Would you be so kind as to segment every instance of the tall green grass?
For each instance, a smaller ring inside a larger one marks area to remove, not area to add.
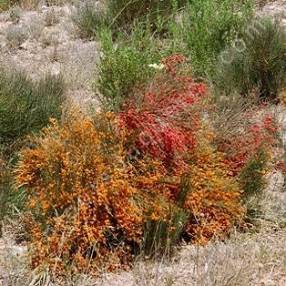
[[[34,82],[21,72],[8,72],[2,69],[0,72],[0,143],[4,144],[12,142],[32,132],[38,131],[46,125],[51,117],[58,118],[61,116],[61,105],[63,101],[63,96],[64,86],[62,78],[49,75],[37,82]]]

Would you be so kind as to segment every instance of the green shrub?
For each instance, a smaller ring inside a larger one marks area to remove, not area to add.
[[[63,100],[63,81],[61,77],[58,77],[49,75],[40,81],[35,83],[22,72],[12,72],[8,73],[2,69],[0,72],[0,143],[10,143],[34,131],[38,131],[48,123],[50,117],[59,118],[61,114],[61,104]]]
[[[119,108],[122,104],[132,93],[135,89],[139,87],[141,83],[145,83],[151,76],[155,74],[156,70],[148,65],[155,63],[159,63],[164,54],[168,53],[167,49],[162,50],[157,44],[157,40],[152,34],[150,30],[144,28],[140,25],[137,25],[134,29],[129,37],[122,34],[119,35],[116,43],[113,42],[112,37],[112,31],[109,29],[105,29],[101,31],[100,36],[102,52],[102,57],[98,67],[98,79],[96,83],[96,87],[101,95],[104,102],[108,104],[110,108],[115,109]]]
[[[154,31],[153,22],[148,18],[133,24],[130,33],[123,32],[114,34],[114,28],[101,27],[98,31],[98,36],[102,45],[102,57],[98,67],[99,72],[96,87],[103,99],[108,102],[112,109],[120,108],[122,104],[136,89],[140,88],[140,84],[147,81],[151,76],[155,74],[156,70],[149,67],[150,64],[159,63],[161,58],[170,54],[180,53],[186,55],[190,55],[193,69],[195,74],[204,75],[208,74],[213,67],[218,55],[237,34],[252,12],[252,6],[248,1],[240,7],[241,0],[237,0],[234,2],[229,0],[219,1],[205,0],[199,3],[191,1],[184,10],[184,12],[175,13],[176,10],[170,13],[169,19],[164,26],[166,30],[163,37],[160,29]],[[166,7],[170,7],[172,1],[162,1]],[[121,1],[114,3],[110,0],[109,4],[120,6]],[[184,5],[181,1],[177,6]],[[144,5],[141,0],[138,5]],[[146,5],[149,5],[149,1],[146,1]],[[109,8],[109,12],[113,9]]]
[[[286,35],[285,30],[281,27],[279,23],[266,18],[262,18],[254,22],[244,33],[242,38],[245,44],[245,49],[241,52],[233,52],[233,59],[231,63],[220,63],[217,74],[217,83],[219,88],[230,91],[235,90],[244,95],[251,93],[253,90],[257,90],[260,97],[264,98],[273,99],[277,98],[280,90],[284,87],[286,76]]]
[[[240,181],[242,188],[244,192],[244,197],[247,199],[252,196],[259,196],[264,188],[266,184],[266,180],[264,174],[268,161],[268,157],[266,152],[262,146],[255,155],[249,160],[247,165],[245,166],[240,175]]]
[[[162,21],[166,21],[178,8],[182,8],[187,4],[188,0],[147,0],[143,1],[133,0],[125,1],[127,0],[108,0],[108,10],[112,21],[111,23],[114,29],[128,29],[137,21],[144,21],[148,18],[151,24],[154,28],[158,28],[161,24]]]
[[[173,206],[170,210],[169,218],[164,220],[150,220],[146,222],[144,228],[143,251],[144,255],[151,257],[164,254],[165,255],[171,255],[175,246],[177,245],[180,239],[185,226],[187,224],[189,216],[184,210]]]
[[[186,200],[187,196],[191,189],[191,182],[189,176],[183,175],[180,181],[180,191],[177,199],[175,204],[169,204],[168,212],[168,216],[164,219],[154,220],[148,219],[144,226],[143,253],[148,256],[151,257],[164,254],[165,255],[171,255],[175,247],[182,236],[189,219],[190,215],[184,207]],[[165,202],[161,203],[165,205]],[[161,198],[163,201],[165,200]]]
[[[112,29],[113,32],[123,31],[131,31],[134,24],[140,22],[146,22],[147,19],[153,29],[159,29],[167,21],[170,16],[172,16],[177,9],[186,5],[187,0],[147,0],[143,1],[135,0],[108,0],[105,4],[105,8],[100,8],[99,5],[91,1],[88,1],[78,8],[73,18],[75,23],[79,30],[81,36],[85,38],[94,38],[96,34],[102,26],[107,26]]]
[[[243,192],[243,200],[247,211],[246,216],[246,220],[252,224],[257,224],[256,219],[262,215],[261,210],[261,204],[263,192],[266,186],[267,182],[265,176],[265,172],[269,159],[265,149],[262,146],[250,159],[247,164],[243,169],[240,175],[239,179]]]
[[[176,43],[177,49],[181,50],[185,55],[187,52],[191,59],[194,71],[200,75],[212,74],[213,65],[214,65],[220,52],[226,48],[236,36],[240,34],[245,24],[253,12],[253,8],[252,1],[234,0],[204,0],[200,1],[190,0],[189,4],[181,15],[181,20],[176,22],[172,21],[169,26],[171,35],[170,36]]]

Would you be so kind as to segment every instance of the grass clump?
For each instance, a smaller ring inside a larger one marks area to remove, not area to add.
[[[268,156],[265,150],[264,150],[262,146],[261,149],[260,147],[255,155],[251,158],[247,164],[243,169],[240,175],[240,179],[243,185],[244,195],[246,199],[251,196],[259,196],[266,185],[266,180],[264,176],[265,172],[267,168],[267,164],[269,160]]]
[[[63,101],[63,82],[62,78],[49,75],[35,83],[22,72],[7,72],[1,69],[0,76],[0,143],[10,143],[32,132],[38,131],[48,123],[50,117],[60,118],[61,114],[61,105]]]
[[[92,1],[88,1],[83,3],[78,7],[76,12],[75,13],[72,18],[78,30],[79,35],[83,38],[87,38],[91,39],[95,37],[99,28],[105,24],[107,24],[106,21],[105,11],[103,9],[99,9],[97,4],[96,4]]]
[[[116,29],[127,29],[131,27],[136,21],[144,21],[148,19],[153,27],[154,28],[160,28],[162,21],[165,21],[180,8],[184,7],[188,2],[185,0],[148,0],[144,1],[132,0],[127,1],[121,0],[108,0],[108,11],[110,11],[110,19],[112,20],[111,25]]]
[[[237,51],[230,51],[232,58],[231,62],[221,63],[218,72],[217,85],[228,92],[237,91],[241,94],[246,95],[250,94],[255,89],[261,98],[266,99],[277,99],[279,93],[285,84],[286,74],[286,33],[282,26],[277,22],[267,18],[258,18],[245,31],[242,38],[245,47],[241,52]]]
[[[169,218],[164,220],[149,220],[145,223],[144,230],[143,247],[142,252],[148,257],[157,257],[162,255],[167,256],[172,254],[175,248],[179,242],[185,227],[188,221],[189,216],[188,216],[187,212],[182,209],[171,206],[169,212]]]

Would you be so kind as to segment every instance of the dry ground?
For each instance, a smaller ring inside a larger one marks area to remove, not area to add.
[[[68,3],[63,6],[51,6],[39,5],[37,9],[32,11],[26,11],[20,8],[15,8],[6,12],[0,13],[0,62],[1,66],[11,67],[25,71],[33,78],[39,78],[47,73],[58,74],[62,74],[66,81],[68,89],[67,93],[70,98],[82,106],[94,102],[94,94],[91,85],[95,75],[95,64],[98,59],[98,44],[94,41],[88,41],[78,38],[76,29],[73,24],[72,17],[75,12],[76,7]]]

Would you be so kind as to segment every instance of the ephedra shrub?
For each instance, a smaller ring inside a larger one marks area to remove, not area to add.
[[[32,263],[34,267],[41,265],[45,262],[51,265],[56,265],[58,271],[62,271],[69,265],[74,270],[82,270],[87,268],[91,258],[95,256],[97,265],[108,259],[112,260],[111,253],[117,254],[118,261],[113,261],[112,265],[128,263],[131,254],[127,252],[128,246],[140,242],[142,218],[140,210],[136,205],[133,198],[136,191],[129,182],[128,177],[129,168],[124,162],[124,155],[120,135],[117,139],[112,138],[112,130],[97,130],[90,119],[82,117],[77,113],[76,117],[70,117],[68,121],[61,126],[56,122],[52,122],[50,126],[43,131],[39,137],[34,140],[35,148],[23,150],[18,169],[18,183],[26,189],[29,197],[29,206],[35,215],[35,221],[31,229],[32,243]],[[110,145],[110,139],[114,139]]]
[[[16,71],[8,71],[0,68],[0,143],[10,143],[19,139],[32,132],[36,132],[47,125],[50,117],[56,118],[60,118],[61,114],[61,105],[64,99],[64,85],[62,77],[58,76],[47,75],[37,82],[33,82],[25,73]]]
[[[190,76],[186,74],[186,58],[181,55],[173,55],[162,60],[165,71],[154,79],[151,85],[139,100],[126,103],[120,114],[121,124],[130,131],[129,141],[131,158],[138,158],[148,155],[161,161],[165,169],[165,178],[168,182],[161,191],[162,196],[171,203],[179,206],[188,216],[181,234],[190,240],[200,243],[204,243],[215,236],[224,235],[236,223],[243,217],[244,210],[240,203],[242,191],[235,178],[228,177],[229,170],[224,161],[224,154],[212,146],[214,140],[211,129],[203,127],[209,124],[203,120],[203,114],[208,112],[205,102],[208,94],[206,87],[203,83],[197,82]],[[183,188],[181,182],[181,178],[188,178],[187,187]]]
[[[155,76],[151,84],[147,83],[138,95],[137,99],[125,101],[120,112],[112,113],[103,111],[94,115],[93,121],[77,112],[61,123],[54,121],[35,138],[31,148],[23,149],[17,171],[18,185],[25,189],[28,195],[28,204],[32,211],[34,219],[30,221],[32,260],[33,267],[48,265],[58,273],[69,271],[97,271],[98,267],[103,266],[110,270],[120,267],[130,266],[136,255],[141,250],[148,256],[165,253],[184,240],[195,243],[204,244],[214,238],[224,237],[237,224],[242,223],[245,213],[242,201],[245,186],[249,187],[249,176],[240,176],[242,169],[250,164],[257,146],[251,134],[243,137],[251,139],[244,144],[231,144],[232,141],[217,140],[215,131],[208,119],[207,114],[212,111],[206,103],[209,95],[205,85],[194,80],[190,75],[185,57],[181,55],[174,55],[162,60],[163,70]],[[268,118],[261,128],[272,127]],[[254,143],[254,147],[248,148],[250,142]],[[244,185],[240,178],[247,178]],[[268,138],[260,136],[261,141]],[[226,146],[225,153],[221,146]]]

